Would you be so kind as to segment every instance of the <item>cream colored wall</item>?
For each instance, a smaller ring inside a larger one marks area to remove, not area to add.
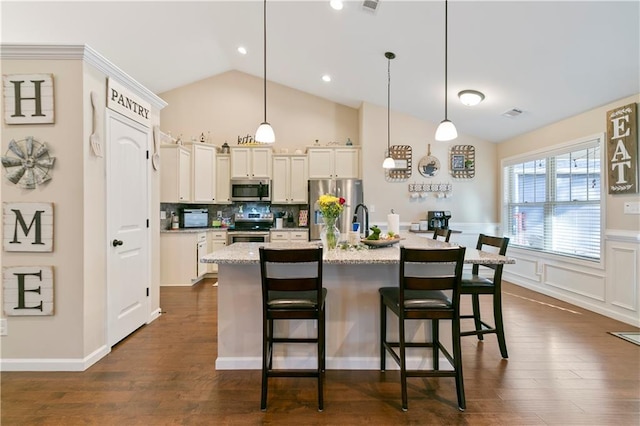
[[[238,71],[230,71],[160,94],[160,97],[170,104],[161,111],[162,129],[175,137],[182,134],[185,141],[204,133],[211,132],[213,143],[219,146],[226,141],[231,145],[236,145],[238,136],[254,135],[258,126],[263,120],[263,80]],[[358,110],[272,82],[267,83],[267,118],[274,129],[276,136],[276,149],[291,149],[298,146],[311,146],[316,138],[323,145],[330,141],[344,142],[350,137],[354,144],[358,144]]]
[[[51,156],[56,158],[51,181],[33,190],[23,190],[2,178],[2,202],[54,202],[54,251],[50,253],[31,253],[3,252],[2,266],[33,265],[54,265],[54,316],[44,316],[8,317],[8,335],[2,337],[2,358],[82,358],[84,351],[83,333],[84,279],[82,267],[85,246],[82,230],[84,212],[83,201],[84,194],[83,175],[84,150],[81,145],[83,140],[82,105],[83,88],[80,83],[84,75],[81,61],[63,60],[42,61],[38,60],[5,60],[2,65],[4,74],[32,73],[50,73],[54,74],[55,124],[35,125],[5,125],[3,119],[2,132],[2,153],[6,152],[10,139],[22,139],[28,135],[48,144]]]
[[[625,98],[561,121],[526,134],[517,137],[497,145],[497,158],[499,162],[506,158],[567,142],[599,133],[606,133],[606,111],[631,103],[640,103],[640,94]],[[623,210],[624,202],[633,201],[640,202],[640,196],[636,194],[630,195],[606,195],[606,229],[626,230],[640,232],[640,215],[624,215]]]
[[[360,107],[363,148],[363,163],[362,172],[366,204],[375,206],[375,212],[370,213],[370,220],[386,223],[388,213],[392,209],[400,215],[401,222],[413,222],[426,218],[427,210],[449,210],[452,214],[452,227],[479,227],[499,221],[496,206],[497,189],[496,184],[498,178],[495,155],[496,145],[461,133],[453,142],[435,142],[434,137],[437,124],[425,122],[414,117],[392,111],[390,117],[391,145],[408,145],[412,147],[413,167],[411,178],[402,182],[387,182],[382,166],[387,146],[387,108],[365,103]],[[474,145],[476,154],[476,176],[471,179],[453,179],[450,174],[449,148],[454,145]],[[413,199],[409,197],[408,183],[428,184],[439,183],[452,183],[452,198],[436,198],[432,193],[426,198]],[[416,169],[421,158],[426,155],[429,142],[431,146],[431,154],[440,160],[441,168],[438,174],[432,178],[425,178]]]

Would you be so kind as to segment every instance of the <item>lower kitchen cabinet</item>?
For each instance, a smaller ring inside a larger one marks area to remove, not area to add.
[[[221,248],[225,247],[227,244],[227,230],[217,230],[215,231],[208,231],[208,249],[207,253],[210,253]],[[214,263],[207,263],[207,273],[217,273],[218,269],[218,265]]]
[[[160,276],[160,286],[189,286],[202,279],[207,271],[207,264],[201,264],[198,258],[207,254],[207,232],[188,232],[173,231],[169,232],[162,232],[160,236],[160,263],[161,267]]]

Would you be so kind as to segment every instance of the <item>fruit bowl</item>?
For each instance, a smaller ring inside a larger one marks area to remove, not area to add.
[[[383,247],[392,245],[397,243],[402,239],[400,238],[395,238],[391,239],[383,239],[375,240],[361,239],[361,242],[366,245],[373,247]]]

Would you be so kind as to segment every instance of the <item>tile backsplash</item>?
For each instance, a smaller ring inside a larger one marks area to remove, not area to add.
[[[183,208],[200,208],[208,210],[208,222],[209,224],[218,217],[220,211],[223,218],[233,218],[235,213],[240,211],[241,205],[243,211],[250,211],[254,209],[259,212],[270,211],[274,213],[274,218],[281,217],[285,217],[285,227],[297,227],[299,214],[300,209],[308,209],[308,205],[280,205],[264,203],[253,203],[248,202],[244,203],[238,203],[221,205],[199,204],[160,203],[160,211],[166,212],[166,219],[160,219],[160,225],[161,229],[170,229],[172,212],[178,215]]]

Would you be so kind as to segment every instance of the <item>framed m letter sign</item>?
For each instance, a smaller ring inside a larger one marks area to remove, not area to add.
[[[3,202],[3,247],[5,251],[18,252],[53,252],[53,203],[17,203]]]
[[[7,267],[3,268],[3,306],[5,315],[10,316],[36,316],[53,315],[53,302],[54,298],[53,275],[53,266],[21,266],[19,267]]]
[[[15,74],[13,75],[3,75],[3,84],[5,119],[5,124],[49,124],[54,123],[54,99],[53,74]]]
[[[607,112],[607,154],[608,182],[609,194],[631,194],[638,193],[638,142],[637,111],[636,104],[632,103]]]

